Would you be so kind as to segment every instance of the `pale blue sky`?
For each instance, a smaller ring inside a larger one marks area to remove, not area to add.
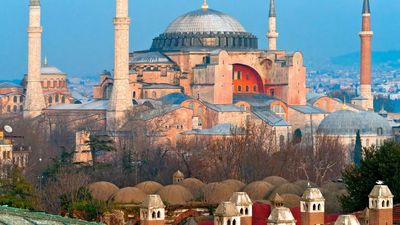
[[[105,69],[110,69],[113,62],[113,30],[112,19],[114,15],[115,0],[42,0],[42,21],[44,29],[43,38],[43,55],[47,55],[50,64],[58,66],[62,70],[71,75],[94,75]],[[358,51],[359,45],[358,31],[360,31],[362,0],[276,0],[277,8],[279,40],[278,47],[289,51],[300,50],[305,54],[306,64],[342,54]],[[26,70],[26,52],[28,0],[1,0],[0,15],[0,66],[1,70],[0,79],[14,79],[21,78]],[[152,39],[160,34],[173,19],[186,12],[199,8],[202,0],[130,0],[130,16],[132,21],[131,32],[131,50],[143,50],[150,47]],[[371,0],[372,24],[375,34],[373,42],[373,50],[400,50],[400,5],[399,0]],[[247,30],[257,35],[259,39],[259,46],[264,49],[267,43],[265,37],[267,26],[268,0],[208,0],[210,8],[225,12],[239,19]]]

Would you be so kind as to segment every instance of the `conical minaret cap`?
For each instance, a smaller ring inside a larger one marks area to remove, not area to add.
[[[29,3],[30,6],[40,6],[40,0],[30,0]]]
[[[364,0],[363,5],[363,12],[361,13],[366,14],[370,14],[371,11],[370,8],[369,0]]]
[[[275,4],[275,0],[270,0],[270,6],[269,13],[269,17],[276,17]]]

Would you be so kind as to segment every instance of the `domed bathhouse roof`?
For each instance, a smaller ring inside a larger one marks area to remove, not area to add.
[[[301,200],[299,196],[292,194],[284,194],[282,195],[281,196],[283,200],[284,206],[284,207],[293,208],[295,208],[299,206],[300,204],[300,200]]]
[[[204,186],[203,189],[203,194],[205,202],[209,204],[217,204],[224,201],[228,201],[234,192],[234,186],[224,183],[220,182],[216,182],[214,183],[210,183]]]
[[[392,128],[389,122],[384,118],[373,112],[355,112],[348,110],[341,110],[332,113],[325,118],[320,124],[317,131],[318,134],[331,135],[346,135],[355,136],[359,129],[361,135],[371,135],[392,136]]]
[[[112,198],[114,202],[114,203],[121,204],[140,204],[145,200],[146,196],[146,194],[141,190],[135,187],[127,187],[121,189],[114,194]]]
[[[246,184],[238,180],[234,179],[228,179],[221,182],[229,185],[234,188],[234,192],[235,190],[236,192],[242,190],[242,189]]]
[[[88,188],[93,198],[102,201],[108,201],[112,195],[114,195],[119,189],[117,186],[111,183],[102,181],[103,182],[96,182],[89,185],[88,184]]]
[[[256,181],[247,185],[243,190],[243,191],[247,193],[252,200],[262,200],[264,199],[273,191],[274,187],[273,185],[265,181]]]
[[[198,179],[194,178],[186,178],[188,179],[184,179],[181,183],[177,184],[180,185],[184,187],[191,192],[194,198],[194,199],[198,199],[202,197],[202,189],[205,185],[203,182]]]
[[[178,185],[169,185],[164,187],[156,193],[161,197],[163,201],[171,205],[184,205],[190,201],[193,200],[193,196],[185,187]]]
[[[224,13],[214,10],[206,8],[201,9],[190,12],[178,17],[168,26],[163,34],[153,40],[152,50],[177,50],[198,48],[203,49],[257,49],[257,37],[247,32],[238,20]]]
[[[156,193],[164,186],[160,184],[160,183],[152,181],[145,181],[140,183],[135,186],[136,187],[143,191],[146,194],[154,194]]]
[[[286,194],[294,194],[298,196],[301,196],[303,193],[302,188],[294,184],[290,183],[285,183],[275,188],[270,195],[271,196],[272,196],[276,193],[281,194],[279,195]]]
[[[263,179],[263,180],[275,186],[278,186],[285,183],[290,183],[287,180],[281,177],[277,176],[270,176]]]
[[[299,180],[295,182],[292,183],[302,188],[303,192],[308,188],[310,187],[308,186],[312,187],[316,187],[316,184],[313,183],[306,180]]]

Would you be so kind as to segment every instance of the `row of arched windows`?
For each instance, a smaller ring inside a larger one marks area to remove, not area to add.
[[[377,200],[371,200],[371,205],[374,207],[378,207],[378,204],[380,204],[381,207],[389,207],[390,205],[390,201],[388,200],[383,200],[379,203],[379,201]]]
[[[245,87],[245,90],[242,90],[242,86],[240,85],[237,86],[237,91],[240,92],[248,92],[246,93],[250,92],[250,88],[247,84]],[[256,92],[257,92],[257,85],[253,85],[253,90],[251,91]]]
[[[54,99],[54,103],[60,103],[60,99],[59,95],[56,95]],[[53,103],[53,98],[54,97],[50,96],[48,98],[48,103],[51,104]],[[65,96],[61,96],[61,103],[65,103],[66,101]]]
[[[41,82],[42,86],[42,87],[47,88],[63,88],[67,86],[66,83],[66,81],[62,80],[55,80],[51,81],[49,80],[47,81],[43,81]]]
[[[13,102],[16,103],[18,103],[18,99],[20,103],[22,103],[24,99],[24,97],[23,96],[19,96],[18,98],[18,96],[14,96],[13,98]]]
[[[249,215],[249,211],[248,208],[243,209],[242,207],[240,210],[240,214],[243,215]]]
[[[11,110],[11,106],[9,105],[7,105],[7,112],[11,113],[10,112],[12,111],[13,112],[15,113],[24,111],[23,110],[23,105],[21,105],[18,107],[17,105],[13,105],[12,110]]]
[[[321,204],[317,204],[313,203],[311,207],[312,211],[321,211],[322,207]],[[310,208],[309,207],[307,203],[303,203],[303,206],[306,211]]]

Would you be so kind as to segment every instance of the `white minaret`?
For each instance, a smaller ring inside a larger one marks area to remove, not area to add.
[[[133,108],[132,96],[130,92],[129,83],[129,31],[130,19],[128,15],[128,0],[116,0],[116,16],[114,19],[115,32],[114,75],[114,80],[112,92],[109,102],[107,113],[107,130],[112,131],[119,130],[125,121],[127,112]]]
[[[270,0],[269,19],[269,31],[267,34],[267,36],[269,44],[269,50],[277,50],[277,39],[279,35],[279,33],[277,33],[276,26],[276,19],[275,4],[275,0]]]
[[[42,32],[41,21],[41,17],[40,0],[30,0],[29,9],[29,25],[27,30],[28,34],[28,64],[27,83],[24,104],[24,110],[23,114],[24,118],[29,119],[34,118],[41,115],[43,109],[46,107],[41,84],[41,36]]]

